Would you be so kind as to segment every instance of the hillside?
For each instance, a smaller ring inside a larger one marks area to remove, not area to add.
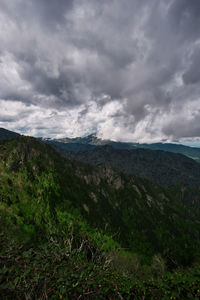
[[[70,152],[63,149],[60,152],[67,158],[96,165],[103,163],[109,163],[115,170],[129,174],[133,174],[140,177],[145,178],[149,180],[154,181],[163,186],[170,186],[178,183],[187,185],[200,186],[200,165],[193,160],[183,155],[176,153],[172,153],[164,151],[158,151],[146,149],[125,150],[121,149],[116,149],[108,145],[100,147],[88,151]],[[59,146],[57,149],[60,150]]]
[[[0,140],[7,140],[16,138],[20,136],[21,135],[15,132],[11,131],[10,131],[6,129],[2,128],[0,128]]]
[[[140,148],[145,149],[156,150],[160,150],[175,153],[179,153],[184,155],[196,161],[196,162],[200,162],[200,148],[190,147],[179,144],[161,143],[153,143],[148,144],[125,142],[120,142],[109,140],[103,140],[97,137],[95,133],[89,135],[84,137],[70,138],[51,139],[45,138],[38,138],[47,143],[60,150],[64,155],[65,151],[80,152],[91,150],[98,148],[102,146],[108,145],[120,150],[132,150]],[[0,127],[0,140],[6,140],[15,138],[21,135],[20,134]]]
[[[150,144],[141,143],[121,142],[109,140],[103,140],[97,137],[95,133],[84,137],[80,137],[69,139],[71,138],[66,138],[49,140],[50,143],[54,143],[56,142],[58,147],[63,145],[64,143],[66,146],[66,150],[70,151],[74,151],[72,146],[70,150],[70,145],[75,144],[77,144],[76,148],[76,152],[79,147],[79,151],[90,150],[85,148],[81,147],[81,145],[89,145],[94,147],[97,146],[109,145],[117,149],[123,149],[130,150],[138,148],[154,150],[160,150],[175,153],[179,153],[184,155],[195,160],[195,161],[200,162],[200,148],[191,147],[179,144],[171,143],[148,143]]]
[[[116,297],[120,293],[128,297],[128,293],[143,295],[143,290],[139,283],[130,280],[130,275],[148,277],[148,272],[162,275],[166,267],[170,270],[179,266],[188,266],[197,261],[200,247],[200,233],[199,220],[200,214],[199,189],[188,187],[175,186],[167,190],[146,180],[116,172],[108,165],[101,165],[93,167],[83,163],[67,160],[59,155],[56,151],[49,146],[33,138],[20,137],[16,139],[0,143],[0,226],[1,230],[0,239],[3,246],[0,254],[1,260],[0,264],[2,277],[0,288],[6,296],[12,291],[17,299],[28,286],[38,292],[47,284],[51,289],[45,292],[52,296],[70,293],[71,297],[76,297],[80,293],[91,293],[91,298],[85,299],[98,299],[102,298],[101,289],[97,286],[103,286],[103,297],[106,293],[112,297]],[[159,300],[165,287],[160,288],[160,283],[155,280],[155,290],[153,291],[150,284],[146,283],[145,292],[154,293]],[[92,281],[90,287],[86,277],[96,277],[96,283]],[[28,271],[24,275],[17,273],[24,268]],[[18,268],[11,267],[13,263],[12,257],[17,263]],[[117,286],[116,295],[113,287],[110,291],[110,286]],[[43,278],[44,274],[44,270],[47,277],[46,284]],[[67,267],[68,283],[64,272]],[[53,268],[57,265],[60,271],[56,272]],[[197,274],[192,277],[196,285]],[[67,286],[67,290],[62,291],[63,284]],[[127,249],[124,253],[118,251],[122,248]],[[198,293],[195,284],[194,295]],[[48,268],[54,272],[49,274]],[[31,267],[27,269],[27,262]],[[6,284],[6,277],[10,280]],[[186,289],[190,288],[189,282]],[[106,267],[109,261],[110,267]],[[179,294],[183,293],[180,288]]]
[[[184,155],[195,160],[195,161],[200,162],[200,148],[191,147],[183,145],[178,144],[162,143],[154,143],[152,144],[134,144],[135,147],[140,148],[155,150],[161,150],[175,153],[179,153]]]
[[[96,149],[96,148],[100,146],[96,146],[89,144],[75,143],[66,143],[58,142],[54,140],[45,140],[45,143],[49,144],[55,148],[56,149],[57,149],[64,154],[66,152],[64,151],[76,152],[80,152],[90,150]]]

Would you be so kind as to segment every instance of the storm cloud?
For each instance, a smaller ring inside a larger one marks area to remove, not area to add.
[[[121,140],[145,142],[196,139],[200,137],[200,30],[200,0],[154,0],[148,1],[138,0],[0,0],[0,106],[0,126],[26,134],[55,137],[84,135],[96,131],[100,137]]]

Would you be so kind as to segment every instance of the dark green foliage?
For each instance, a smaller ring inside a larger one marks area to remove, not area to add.
[[[70,143],[63,143],[52,140],[45,140],[46,143],[52,145],[54,148],[59,150],[59,152],[63,152],[63,154],[67,151],[77,152],[91,150],[95,149],[99,146],[96,146],[88,144]]]
[[[57,144],[57,147],[62,148],[69,151],[84,151],[100,146],[105,145],[109,145],[117,149],[122,149],[131,150],[135,149],[140,148],[155,150],[161,150],[169,152],[178,153],[182,154],[199,162],[200,162],[200,148],[191,147],[182,145],[181,144],[163,143],[144,144],[127,142],[120,142],[108,140],[102,140],[96,137],[95,133],[85,137],[69,138],[50,140],[47,139],[47,142],[54,144]]]
[[[92,263],[88,261],[76,251],[70,253],[64,244],[53,241],[49,241],[42,245],[27,248],[22,245],[21,246],[13,244],[8,245],[7,249],[0,254],[0,283],[1,299],[78,299],[78,297],[85,299],[199,299],[200,295],[200,270],[198,265],[184,271],[180,271],[173,274],[169,273],[155,278],[141,280],[133,276],[130,278],[110,268],[103,268],[101,264],[97,263]],[[4,242],[1,237],[1,243]]]
[[[142,148],[154,150],[161,150],[175,153],[179,153],[189,157],[190,158],[194,159],[196,161],[200,162],[200,148],[190,147],[182,145],[177,144],[163,143],[155,143],[153,144],[134,144],[134,146],[138,148]]]
[[[155,151],[147,149],[123,150],[116,149],[110,146],[103,146],[92,150],[80,152],[76,152],[60,151],[67,158],[85,162],[94,165],[105,163],[109,163],[115,170],[126,173],[131,174],[154,181],[163,186],[170,186],[178,183],[181,184],[196,186],[200,186],[200,164],[181,154],[162,151]]]
[[[0,140],[8,140],[16,138],[19,136],[21,135],[15,132],[10,131],[3,128],[0,128]]]
[[[37,235],[38,230],[45,233],[48,223],[57,218],[57,211],[74,213],[76,210],[78,215],[82,215],[90,225],[106,231],[110,234],[115,234],[115,239],[124,247],[141,255],[148,261],[155,253],[162,253],[170,266],[173,262],[184,265],[191,263],[195,258],[198,252],[200,243],[199,210],[199,191],[192,188],[179,186],[166,190],[148,181],[131,176],[116,173],[107,165],[102,165],[96,168],[76,162],[68,161],[61,157],[52,149],[46,145],[31,138],[21,138],[2,144],[1,156],[3,163],[1,167],[2,174],[0,195],[2,205],[1,210],[4,215],[14,215],[16,225],[24,232],[24,236],[31,236],[33,240]],[[190,194],[194,196],[192,202]],[[37,228],[42,224],[41,229]]]
[[[32,138],[19,137],[15,140],[0,143],[0,264],[0,289],[4,298],[25,299],[52,298],[75,299],[82,295],[82,299],[129,299],[138,298],[167,299],[171,296],[181,299],[191,299],[199,296],[199,272],[198,267],[192,267],[180,273],[166,273],[166,271],[176,269],[181,266],[188,267],[199,261],[200,239],[200,226],[199,219],[200,215],[199,190],[191,187],[176,186],[166,189],[144,179],[117,173],[108,165],[101,165],[94,167],[78,162],[66,160],[50,147]]]

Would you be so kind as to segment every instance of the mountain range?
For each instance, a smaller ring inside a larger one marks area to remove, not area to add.
[[[106,144],[97,146],[85,143],[79,144],[95,147],[87,151],[68,152],[69,158],[60,155],[58,145],[30,137],[13,136],[13,139],[1,139],[0,145],[0,242],[2,246],[0,250],[0,290],[3,298],[28,299],[45,297],[55,299],[76,299],[82,295],[84,299],[160,299],[174,297],[178,299],[199,298],[200,207],[199,172],[199,163],[181,154],[145,149],[120,150]],[[140,173],[139,177],[131,173],[133,167]],[[176,184],[172,185],[171,178],[177,177]],[[80,161],[82,155],[86,162]],[[130,172],[126,171],[130,166]]]
[[[147,180],[114,171],[108,164],[103,164],[96,167],[62,158],[56,151],[49,146],[33,138],[21,137],[12,141],[1,143],[1,201],[7,216],[14,209],[17,225],[22,219],[26,225],[29,233],[29,225],[34,236],[37,229],[37,220],[42,223],[42,218],[51,218],[57,210],[73,212],[75,210],[85,218],[89,224],[103,230],[106,225],[106,230],[111,234],[118,233],[116,239],[121,245],[139,254],[143,253],[147,257],[160,252],[171,259],[186,263],[181,255],[184,246],[188,254],[194,248],[200,245],[200,239],[197,233],[192,229],[196,221],[198,225],[200,206],[199,197],[200,193],[198,188],[186,187],[179,185],[166,189]],[[36,203],[40,203],[44,215],[39,218]],[[178,239],[185,243],[178,246]],[[174,239],[176,239],[176,248],[174,248]],[[192,201],[189,193],[193,194]],[[190,243],[194,239],[195,243]]]
[[[47,140],[51,143],[56,143],[57,145],[70,151],[83,151],[87,150],[94,149],[94,146],[98,146],[109,145],[117,149],[121,149],[132,150],[137,148],[141,148],[153,150],[161,150],[169,152],[178,153],[182,154],[199,162],[200,162],[200,148],[191,147],[179,144],[171,143],[150,143],[148,144],[142,143],[120,142],[108,140],[103,140],[97,137],[97,136],[94,132],[93,134],[83,137],[71,138],[51,139]]]
[[[109,145],[117,149],[132,150],[138,148],[154,150],[161,150],[169,152],[178,153],[182,154],[188,157],[193,159],[198,162],[200,162],[200,148],[186,146],[184,145],[172,143],[152,143],[146,144],[126,142],[120,142],[108,140],[103,140],[97,137],[96,133],[94,133],[84,137],[52,139],[48,138],[41,138],[41,140],[54,145],[62,149],[67,151],[78,152],[84,151],[91,150],[99,146]],[[0,127],[0,140],[16,138],[21,135],[20,134]]]
[[[115,170],[129,174],[133,174],[137,176],[151,180],[163,186],[169,186],[178,183],[195,186],[200,186],[200,164],[189,158],[181,154],[159,150],[141,149],[127,150],[117,149],[107,145],[105,146],[98,147],[92,150],[76,152],[71,151],[71,152],[61,149],[56,145],[57,149],[67,158],[88,163],[94,165],[109,163]]]
[[[143,144],[114,142],[107,140],[100,140],[94,134],[83,138],[47,140],[48,139],[43,140],[51,145],[64,156],[69,159],[81,161],[94,165],[106,163],[110,164],[116,171],[123,172],[129,174],[133,174],[137,176],[151,180],[163,186],[169,186],[179,183],[187,185],[198,186],[200,185],[200,165],[197,161],[200,154],[200,149],[181,145],[169,144]],[[195,156],[195,159],[190,159]]]

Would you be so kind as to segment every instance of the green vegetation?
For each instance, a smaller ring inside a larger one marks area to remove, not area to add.
[[[96,137],[95,133],[85,137],[80,137],[69,139],[71,138],[66,138],[51,140],[48,141],[53,144],[54,144],[58,147],[70,151],[84,151],[89,150],[96,147],[104,145],[109,145],[117,149],[131,150],[139,148],[154,150],[160,150],[175,153],[179,153],[184,155],[195,160],[195,161],[200,162],[200,148],[191,147],[179,144],[171,143],[158,143],[148,144],[125,142],[120,142],[108,140],[102,140]]]
[[[0,143],[0,274],[0,293],[3,299],[127,299],[188,299],[198,299],[200,292],[199,252],[200,248],[200,215],[199,190],[193,187],[175,186],[165,189],[147,180],[115,172],[109,165],[93,167],[83,163],[66,160],[49,146],[32,138],[20,137],[14,140]]]
[[[57,149],[67,158],[85,162],[95,165],[104,163],[108,163],[117,171],[135,175],[144,178],[154,181],[163,186],[170,186],[178,183],[186,185],[200,186],[200,164],[189,158],[181,154],[162,151],[158,151],[146,149],[137,149],[133,150],[117,149],[107,145],[86,151],[76,152],[70,152],[63,148],[62,149],[56,145]]]
[[[3,128],[0,128],[0,140],[7,140],[16,138],[20,136],[21,135],[15,132],[10,131]]]
[[[161,150],[175,153],[179,153],[184,155],[195,160],[195,161],[200,162],[200,149],[198,148],[181,145],[177,144],[163,143],[156,143],[152,144],[134,144],[134,146],[138,148],[142,148],[154,150]]]

